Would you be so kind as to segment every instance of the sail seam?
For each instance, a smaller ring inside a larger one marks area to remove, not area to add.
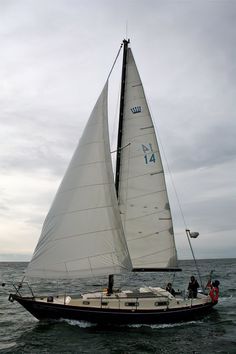
[[[129,138],[133,140],[133,144],[135,141],[134,141],[136,138],[148,136],[152,134],[151,132],[148,132],[144,134],[132,135],[133,136]],[[159,147],[156,141],[155,141],[157,145],[158,151],[160,151]]]
[[[79,213],[85,211],[100,209],[111,208],[114,206],[112,205],[105,205],[103,206],[98,206],[91,208],[81,209],[77,209],[72,211],[68,211],[59,213],[57,213],[53,216],[56,216],[54,217],[67,214]]]
[[[127,122],[133,121],[135,119],[137,121],[138,119],[142,119],[150,116],[144,112],[143,114],[141,113],[136,114],[139,115],[135,118],[129,113],[129,115],[126,119],[124,126],[129,124]]]
[[[153,195],[154,194],[158,194],[166,191],[164,188],[163,190],[150,192],[151,193],[146,193],[141,195],[126,199],[128,200],[126,201],[130,201],[131,199],[131,201],[135,199],[141,198],[145,196]]]
[[[128,221],[134,220],[142,218],[148,217],[152,215],[157,215],[162,213],[166,211],[164,211],[162,209],[162,211],[151,213],[143,215],[140,215],[136,217],[132,218],[125,219]],[[158,220],[160,220],[159,218]],[[170,220],[169,218],[168,220]]]
[[[92,184],[88,184],[80,186],[79,186],[72,188],[60,191],[58,191],[58,194],[67,193],[65,192],[72,191],[78,189],[90,187],[95,186],[99,186],[112,185],[114,185],[108,182],[106,183],[102,183]]]
[[[73,163],[71,166],[72,169],[76,169],[82,166],[84,166],[96,164],[100,164],[104,163],[105,165],[106,161],[107,160],[100,160],[102,161],[98,161],[83,163],[73,166]]]
[[[135,260],[151,256],[161,253],[162,253],[174,248],[175,247],[170,247],[168,248],[154,252],[154,253],[147,254],[137,257],[132,257],[133,260]],[[162,263],[162,261],[157,262],[159,261],[158,260],[154,262],[157,263]],[[149,263],[145,263],[147,264],[150,264],[155,263],[153,262]]]
[[[65,262],[69,264],[69,263],[80,260],[89,259],[87,260],[103,256],[111,255],[111,256],[117,253],[115,251],[111,251],[113,252],[100,253],[94,255],[83,257],[76,258],[72,259],[70,259],[72,260]]]
[[[144,174],[141,175],[141,174],[134,176],[130,176],[129,178],[129,176],[126,178],[121,179],[123,178],[120,179],[124,181],[127,179],[134,179],[145,176],[150,175],[152,174],[149,172]]]
[[[83,143],[79,143],[79,146],[78,147],[80,148],[84,146],[95,144],[100,144],[100,143],[104,145],[104,141],[102,140],[99,140],[90,142]]]
[[[63,237],[59,238],[56,238],[51,241],[48,242],[51,242],[57,241],[59,240],[63,240],[69,238],[81,237],[86,235],[99,233],[106,232],[112,230],[116,230],[120,231],[121,230],[117,227],[118,228],[109,228],[101,230],[92,231],[84,233],[71,235],[67,235]]]
[[[159,231],[155,233],[153,233],[139,237],[134,238],[130,239],[127,239],[127,241],[128,243],[141,239],[147,238],[152,236],[159,235],[167,231],[168,233],[169,229],[165,229],[160,231]]]
[[[94,258],[101,257],[99,256],[113,255],[117,252],[114,251],[112,252],[108,252],[100,254],[93,255],[84,257],[74,258],[70,260],[65,262],[65,261],[62,260],[58,262],[55,262],[55,264],[69,264],[76,261],[80,260],[89,259],[87,260]]]

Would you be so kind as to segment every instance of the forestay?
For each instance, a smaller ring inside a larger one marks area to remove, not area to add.
[[[27,276],[49,278],[77,278],[119,273],[131,269],[131,264],[124,235],[115,192],[109,144],[107,110],[107,96],[108,84],[107,82],[94,108],[66,173],[44,223],[40,238],[27,271]]]
[[[125,234],[132,263],[134,268],[148,269],[153,268],[171,268],[176,267],[177,258],[173,232],[172,222],[162,164],[153,124],[145,97],[144,91],[136,65],[130,47],[127,56],[126,77],[124,107],[124,112],[122,138],[121,163],[119,181],[119,203],[123,224]]]

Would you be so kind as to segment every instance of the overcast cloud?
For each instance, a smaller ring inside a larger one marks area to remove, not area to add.
[[[0,255],[0,260],[14,260],[29,259],[37,242],[43,221],[88,117],[102,88],[120,45],[127,31],[162,145],[164,149],[188,227],[200,231],[200,237],[193,243],[199,258],[236,257],[236,183],[236,118],[236,83],[236,2],[228,0],[217,1],[99,0],[88,1],[76,0],[0,0]],[[175,225],[177,244],[180,258],[189,258],[191,254],[183,249],[186,244],[183,224],[177,206],[175,195],[168,176],[169,193]],[[116,109],[117,91],[111,98],[112,118]],[[113,144],[114,127],[112,119],[111,126]],[[114,78],[121,75],[115,72]]]

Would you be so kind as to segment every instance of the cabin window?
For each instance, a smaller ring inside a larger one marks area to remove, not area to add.
[[[126,301],[125,306],[139,306],[139,303],[137,302],[127,302]]]
[[[107,306],[108,304],[108,302],[104,302],[104,300],[101,304],[104,306]]]
[[[53,302],[53,296],[48,296],[47,298],[47,302]]]
[[[164,301],[160,302],[155,302],[154,306],[155,305],[156,306],[167,306],[168,304],[168,302]]]
[[[83,305],[89,305],[91,303],[88,301],[83,301]]]

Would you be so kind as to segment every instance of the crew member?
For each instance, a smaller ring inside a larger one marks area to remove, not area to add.
[[[189,294],[188,297],[191,298],[197,298],[197,290],[199,287],[199,285],[197,281],[194,276],[191,276],[190,281],[188,287]]]
[[[113,293],[114,277],[112,273],[111,275],[109,275],[108,283],[107,294],[107,295],[111,295]]]
[[[210,286],[208,286],[210,289],[209,295],[211,298],[213,303],[216,304],[218,302],[219,294],[219,288],[220,282],[217,280],[216,280],[212,283],[208,285]]]
[[[166,291],[168,291],[171,295],[175,296],[176,293],[173,287],[172,288],[172,283],[168,283],[166,287]]]

